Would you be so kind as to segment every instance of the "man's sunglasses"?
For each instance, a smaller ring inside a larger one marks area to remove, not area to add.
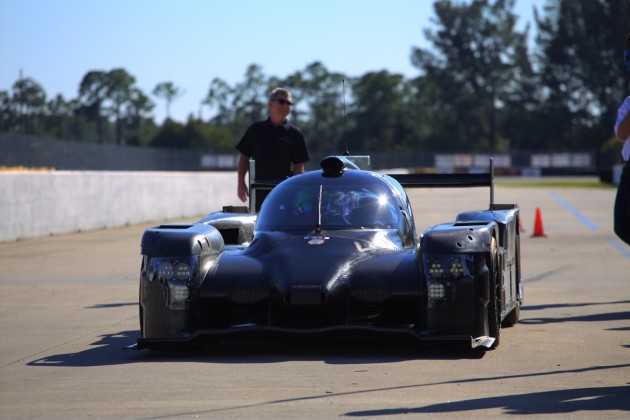
[[[283,99],[276,99],[276,103],[277,102],[281,105],[293,105],[293,102]]]

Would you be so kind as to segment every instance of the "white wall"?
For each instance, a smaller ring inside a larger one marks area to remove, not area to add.
[[[82,231],[116,227],[155,221],[160,222],[170,219],[196,217],[220,210],[224,205],[242,205],[236,194],[236,172],[132,172],[84,171],[14,172],[0,172],[0,242]]]

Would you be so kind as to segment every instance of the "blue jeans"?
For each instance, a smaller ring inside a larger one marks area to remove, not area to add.
[[[619,184],[614,207],[614,231],[618,237],[628,244],[630,245],[630,163],[626,162],[624,165]]]

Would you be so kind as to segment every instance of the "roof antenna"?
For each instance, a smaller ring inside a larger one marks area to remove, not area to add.
[[[322,221],[321,222],[322,214],[322,195],[323,185],[320,184],[320,187],[318,197],[318,217],[316,226],[315,230],[315,234],[319,235],[321,233]]]
[[[345,93],[345,79],[342,79],[342,93],[343,105],[344,127],[344,138],[347,138],[347,119],[346,114]],[[345,156],[349,156],[351,154],[349,153],[347,140],[345,143],[345,150],[344,154]]]

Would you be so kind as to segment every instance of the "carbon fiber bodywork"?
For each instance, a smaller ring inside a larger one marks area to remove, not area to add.
[[[514,205],[491,205],[489,210],[460,213],[455,221],[434,226],[418,237],[405,188],[440,185],[446,187],[492,185],[492,175],[462,180],[465,176],[447,178],[431,176],[395,177],[344,166],[344,158],[330,157],[321,162],[324,169],[289,178],[272,189],[259,214],[247,212],[246,208],[226,208],[192,224],[162,225],[146,230],[141,241],[143,259],[140,280],[140,310],[141,336],[137,347],[159,348],[202,343],[238,336],[300,336],[370,334],[410,337],[419,340],[467,340],[472,346],[493,347],[499,343],[501,324],[513,325],[517,320],[522,297],[520,272],[518,208]]]

